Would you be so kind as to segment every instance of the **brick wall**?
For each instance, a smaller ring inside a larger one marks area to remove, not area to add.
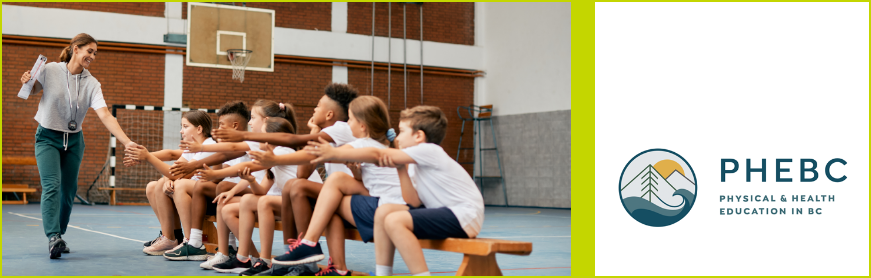
[[[195,67],[184,67],[183,104],[188,105],[193,108],[219,108],[228,101],[235,100],[243,100],[250,106],[258,99],[265,99],[288,102],[296,106],[299,127],[301,133],[308,133],[309,129],[305,126],[305,122],[312,116],[313,108],[323,95],[323,88],[332,81],[332,67],[328,66],[305,65],[282,63],[275,63],[275,72],[268,72],[246,71],[244,84],[232,79],[232,71],[228,69],[219,69]]]
[[[275,23],[276,27],[293,28],[299,29],[329,31],[331,30],[331,13],[332,3],[298,3],[246,2],[247,7],[267,9],[275,10]],[[187,20],[187,2],[182,2],[182,18]]]
[[[44,8],[49,8],[68,9],[106,12],[139,15],[145,16],[164,17],[165,9],[165,3],[159,2],[154,2],[136,3],[132,2],[126,3],[107,3],[103,2],[99,3],[63,2],[4,2],[3,5],[13,5],[28,6]]]
[[[473,103],[474,93],[474,78],[437,75],[428,75],[425,71],[423,105],[431,105],[440,107],[447,117],[448,123],[446,135],[440,146],[452,157],[456,156],[460,136],[461,122],[456,112],[457,106],[467,106]],[[398,126],[399,112],[404,108],[404,81],[402,72],[392,72],[391,77],[390,107],[391,123],[398,133]],[[348,74],[349,83],[357,87],[361,94],[366,95],[370,94],[371,74],[369,69],[351,69]],[[419,73],[409,73],[408,78],[407,107],[412,107],[420,105],[420,78]],[[375,72],[375,85],[374,95],[387,102],[388,98],[387,85],[387,70]],[[464,135],[464,147],[471,147],[471,123],[467,127],[467,131]],[[460,161],[473,161],[472,152],[461,153]],[[471,171],[471,165],[464,165],[467,170]]]
[[[48,56],[50,62],[55,62],[62,48],[3,44],[3,139],[2,155],[7,156],[34,156],[34,135],[38,124],[34,119],[42,95],[31,96],[27,101],[16,97],[21,85],[19,79],[21,74],[32,66],[34,58],[41,54]],[[108,105],[133,103],[141,105],[162,105],[164,91],[164,54],[147,54],[101,50],[97,60],[92,64],[89,70],[101,82],[105,100]],[[94,112],[89,112],[83,125],[83,130],[86,142],[85,156],[79,175],[79,192],[83,197],[87,187],[94,179],[107,159],[109,133]],[[26,183],[35,188],[40,188],[38,173],[35,166],[23,166],[3,165],[3,182],[16,183]],[[135,141],[137,137],[135,130],[124,129]],[[39,190],[33,197],[29,197],[32,202],[39,199]],[[119,148],[118,154],[123,156],[123,148]]]
[[[474,45],[474,3],[423,3],[424,40],[429,41],[469,45]],[[406,10],[406,34],[408,39],[420,40],[420,22],[419,5],[413,4],[392,3],[391,18],[392,22],[392,38],[403,38],[403,5],[407,5]],[[372,3],[358,3],[348,3],[348,33],[367,35],[372,35]],[[388,3],[376,3],[376,15],[375,32],[376,36],[386,37],[388,33]]]

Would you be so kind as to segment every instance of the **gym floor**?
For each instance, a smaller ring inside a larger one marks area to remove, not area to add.
[[[159,232],[159,224],[150,207],[144,206],[88,206],[75,204],[70,224],[64,237],[72,252],[55,261],[48,258],[47,241],[43,231],[39,204],[2,205],[2,271],[2,275],[55,276],[107,275],[145,275],[178,276],[229,275],[199,268],[200,261],[170,261],[160,256],[148,256],[141,252],[143,243],[156,237]],[[528,256],[497,254],[497,260],[504,275],[545,276],[555,275],[566,276],[571,274],[571,211],[566,209],[517,208],[487,207],[485,211],[485,221],[479,237],[533,242],[533,252]],[[375,274],[374,245],[355,241],[346,241],[346,261],[351,270]],[[431,250],[423,250],[432,275],[454,275],[462,260],[462,254]],[[409,275],[407,268],[397,252],[393,271],[398,275]],[[281,232],[277,232],[273,245],[273,254],[284,254]],[[253,240],[259,245],[259,234],[255,231]],[[318,264],[327,265],[326,259]]]

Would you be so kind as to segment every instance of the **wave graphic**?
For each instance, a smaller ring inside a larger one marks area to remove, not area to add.
[[[673,224],[682,219],[690,210],[694,203],[695,195],[691,192],[685,189],[678,189],[674,194],[682,197],[682,204],[686,204],[681,209],[673,210],[662,208],[641,197],[629,197],[623,200],[624,206],[633,218],[642,223],[650,226],[661,227]],[[672,206],[666,203],[670,208]],[[672,207],[678,207],[679,205]]]

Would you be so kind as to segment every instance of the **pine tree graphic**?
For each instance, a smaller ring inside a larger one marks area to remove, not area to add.
[[[656,195],[658,198],[658,195],[654,192],[659,190],[654,186],[658,184],[657,180],[660,178],[654,173],[654,169],[652,165],[648,165],[643,172],[642,178],[642,185],[645,185],[640,191],[644,192],[641,197],[643,198],[646,194],[648,197],[648,201],[652,202],[652,196]]]

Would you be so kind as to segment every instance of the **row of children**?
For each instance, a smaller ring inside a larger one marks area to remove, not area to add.
[[[429,275],[418,239],[473,238],[480,232],[484,216],[483,198],[468,173],[438,145],[445,136],[447,119],[439,107],[419,106],[401,111],[398,136],[392,129],[387,107],[381,99],[371,96],[358,96],[356,90],[347,84],[330,83],[307,123],[311,134],[299,134],[293,105],[264,100],[257,101],[249,110],[243,102],[229,102],[220,109],[217,129],[212,130],[211,116],[201,111],[186,112],[182,120],[182,141],[179,149],[150,152],[143,147],[127,149],[124,164],[130,166],[145,161],[159,171],[164,177],[147,185],[147,197],[161,224],[161,234],[154,240],[145,244],[144,253],[151,255],[162,255],[171,260],[204,260],[202,268],[243,275],[307,275],[350,276],[344,257],[345,228],[356,227],[364,242],[375,242],[376,275],[391,275],[395,250],[399,251],[412,274]],[[210,213],[215,213],[218,233],[218,252],[213,255],[208,254],[203,243],[202,219]],[[271,253],[274,233],[274,220],[281,219],[286,253],[273,258]],[[325,257],[318,240],[325,233],[330,258],[328,267],[320,271],[316,263]],[[252,239],[255,221],[259,223],[261,248],[259,253]],[[323,182],[315,167],[324,164],[326,178]],[[172,166],[163,162],[177,160]]]

